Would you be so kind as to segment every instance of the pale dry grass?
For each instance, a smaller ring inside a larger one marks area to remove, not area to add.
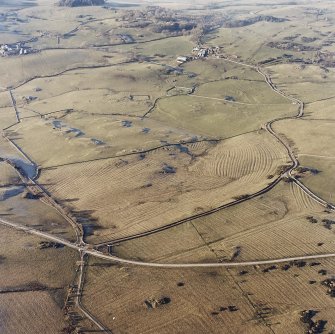
[[[249,67],[240,65],[235,63],[232,63],[221,58],[215,59],[207,58],[209,59],[200,59],[185,63],[181,65],[183,69],[189,73],[194,73],[198,76],[192,79],[198,83],[205,82],[212,82],[233,77],[237,77],[239,80],[258,81],[258,80],[264,82],[264,80],[257,71]]]
[[[113,252],[121,257],[158,262],[187,263],[206,262],[215,262],[219,260],[228,261],[232,259],[239,261],[250,261],[258,259],[270,259],[334,251],[333,233],[324,227],[321,221],[324,218],[332,219],[334,215],[324,214],[324,208],[312,200],[295,185],[282,183],[268,193],[239,205],[224,209],[218,212],[169,229],[152,235],[116,244],[113,248]],[[312,216],[318,219],[318,223],[314,224],[307,221],[306,216]],[[233,255],[238,248],[239,254]],[[322,246],[317,245],[322,242]]]
[[[1,129],[4,129],[16,123],[17,121],[15,114],[15,110],[11,107],[3,107],[5,108],[0,108],[0,125]]]
[[[332,96],[324,100],[308,103],[305,108],[306,115],[305,119],[320,119],[335,120],[334,111],[334,104],[335,96]]]
[[[334,74],[335,70],[332,68],[326,69],[311,65],[303,66],[295,64],[281,64],[268,67],[269,73],[271,74],[272,80],[277,86],[280,89],[289,95],[293,95],[301,99],[307,104],[328,99],[334,97],[334,86],[335,88]],[[309,111],[307,107],[306,112]]]
[[[0,73],[2,80],[2,86],[7,87],[14,87],[26,81],[36,77],[54,75],[65,70],[72,69],[78,67],[86,67],[100,65],[105,65],[109,63],[103,56],[103,52],[91,50],[63,50],[50,50],[28,55],[24,57],[10,57],[2,59],[0,67]],[[112,60],[118,62],[116,57]],[[7,71],[9,67],[12,71]]]
[[[191,96],[176,96],[163,99],[159,101],[155,110],[151,113],[150,117],[156,120],[163,122],[168,126],[203,135],[204,136],[225,138],[243,133],[260,129],[265,123],[274,118],[286,116],[294,116],[297,112],[297,106],[293,104],[286,104],[284,109],[282,105],[241,105],[219,100],[202,98],[190,95]]]
[[[78,258],[78,253],[67,248],[62,248],[58,249],[50,248],[42,250],[38,249],[39,242],[45,240],[25,234],[6,227],[1,227],[1,247],[0,252],[2,257],[1,264],[1,287],[4,288],[24,286],[34,281],[51,288],[59,288],[66,287],[72,281],[74,273],[73,268],[75,262]]]
[[[100,266],[100,261],[92,260],[87,272],[83,303],[88,309],[95,314],[115,333],[157,333],[161,334],[170,333],[178,334],[185,333],[222,333],[222,328],[227,333],[269,333],[268,328],[255,319],[254,309],[243,295],[225,269],[174,270],[168,269],[149,269],[136,267]],[[170,303],[154,309],[148,309],[145,304],[145,300],[152,298],[158,298],[167,297],[171,299]],[[234,305],[239,309],[235,312],[220,312],[218,308],[227,306]],[[184,286],[178,287],[177,282],[183,282]],[[218,312],[217,316],[211,312]],[[141,288],[137,285],[141,282]]]
[[[1,177],[0,182],[0,186],[3,186],[16,184],[20,182],[20,179],[17,174],[13,167],[4,162],[0,162],[0,173]]]
[[[274,92],[269,90],[268,85],[263,81],[262,81],[260,76],[257,81],[252,81],[240,79],[227,79],[223,81],[213,82],[207,83],[202,85],[196,90],[195,95],[198,95],[213,98],[219,98],[223,99],[226,97],[233,97],[237,103],[257,105],[269,104],[267,105],[281,104],[286,107],[290,102],[285,98]]]
[[[10,96],[8,92],[4,91],[5,92],[0,92],[0,105],[1,109],[7,107],[11,107],[11,101]],[[6,110],[7,109],[3,109],[5,113]],[[6,87],[0,87],[3,89]],[[3,112],[2,110],[1,113]]]
[[[64,113],[60,112],[44,118],[34,117],[23,119],[21,123],[11,128],[10,138],[28,154],[32,160],[42,167],[48,167],[109,157],[121,156],[126,154],[148,150],[169,144],[177,144],[184,141],[190,142],[201,138],[177,129],[169,129],[161,122],[145,118],[145,119],[114,115],[92,115],[84,112]],[[48,141],[43,140],[48,137]]]
[[[165,94],[166,90],[171,87],[173,83],[168,81],[170,78],[175,79],[175,75],[168,75],[164,73],[164,67],[158,65],[143,63],[133,63],[104,68],[88,69],[80,69],[67,72],[66,74],[49,78],[41,78],[33,80],[19,88],[15,89],[14,94],[20,106],[45,114],[56,111],[68,109],[73,109],[81,111],[85,111],[94,114],[128,114],[140,116],[144,115],[153,105],[156,99]],[[26,96],[33,96],[38,98],[28,104],[23,104],[22,98]],[[177,81],[186,80],[184,76],[180,76]],[[42,89],[36,92],[36,88]]]
[[[308,261],[305,266],[300,268],[290,265],[289,269],[283,270],[283,266],[275,266],[274,270],[265,273],[261,272],[268,267],[263,266],[256,270],[249,268],[245,268],[249,273],[239,278],[238,280],[243,290],[248,292],[250,299],[260,310],[268,308],[268,312],[265,316],[267,323],[271,324],[271,328],[277,333],[283,334],[288,332],[297,333],[303,333],[307,328],[299,319],[302,311],[307,310],[313,310],[317,312],[312,321],[323,320],[327,321],[325,329],[325,332],[332,331],[335,326],[333,314],[334,312],[334,305],[333,298],[326,294],[327,288],[321,284],[323,280],[334,276],[334,260],[323,260],[321,261]],[[322,269],[326,271],[326,275],[322,275],[318,272]],[[230,270],[231,273],[238,274],[238,270]]]
[[[58,334],[65,327],[65,323],[62,310],[57,305],[48,292],[34,291],[36,292],[10,293],[0,294],[0,330],[2,334],[10,334],[14,333],[21,334],[43,334],[47,333],[54,334]]]
[[[2,188],[0,191],[0,196],[6,199],[0,202],[0,214],[4,215],[4,219],[21,224],[30,226],[37,229],[45,231],[49,233],[57,235],[68,240],[75,241],[75,233],[71,225],[53,208],[37,199],[29,199],[25,198],[27,191],[25,188],[11,187],[13,188]]]
[[[313,320],[326,320],[326,330],[331,331],[334,327],[332,298],[326,293],[326,288],[321,282],[334,274],[333,260],[312,261],[302,262],[301,268],[289,263],[275,266],[269,271],[270,266],[248,267],[233,269],[161,269],[134,267],[125,267],[91,259],[87,268],[83,302],[88,309],[99,317],[109,329],[116,333],[131,333],[135,331],[139,333],[222,333],[222,328],[227,333],[270,333],[274,331],[280,334],[289,332],[302,333],[308,329],[300,320],[301,311],[312,310],[317,312]],[[159,299],[163,297],[170,297],[170,303],[154,309],[148,309],[144,302],[152,298]],[[226,307],[234,304],[239,311],[234,312],[220,311],[220,307]],[[326,276],[319,273],[320,269],[326,270]],[[141,281],[141,289],[137,286]]]

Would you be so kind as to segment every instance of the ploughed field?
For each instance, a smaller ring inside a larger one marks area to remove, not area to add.
[[[0,333],[88,333],[92,332],[133,333],[331,333],[335,330],[334,313],[335,280],[334,259],[307,259],[303,257],[334,254],[334,120],[334,5],[331,1],[317,4],[264,1],[261,5],[245,0],[241,4],[203,1],[159,2],[162,7],[147,7],[134,1],[120,1],[102,6],[76,7],[57,7],[52,0],[20,1],[0,1],[0,33],[3,56],[0,60],[0,310]],[[197,56],[197,46],[208,48],[205,57]],[[139,262],[131,265],[119,263],[116,258]],[[180,56],[194,57],[183,63],[176,60]],[[27,226],[33,235],[16,230]],[[269,264],[256,265],[252,262],[270,260]],[[95,251],[111,256],[102,260]],[[235,267],[224,267],[231,263],[241,264]]]
[[[102,320],[116,333],[133,333],[138,328],[147,333],[190,333],[195,332],[222,333],[222,328],[227,333],[236,333],[237,324],[239,333],[269,333],[273,331],[284,334],[288,328],[294,333],[305,333],[307,325],[299,319],[303,310],[311,310],[313,322],[328,320],[331,324],[333,302],[327,293],[327,287],[324,282],[334,274],[334,261],[305,262],[283,266],[261,266],[256,268],[224,269],[163,269],[132,267],[125,267],[91,259],[87,267],[85,295],[83,301],[89,310],[100,315]],[[327,267],[326,274],[319,274],[324,271]],[[140,281],[141,289],[137,288]]]
[[[278,172],[287,162],[285,151],[264,130],[220,142],[203,142],[168,146],[146,153],[67,165],[47,168],[41,172],[41,182],[45,183],[47,190],[60,200],[73,199],[69,205],[79,212],[87,210],[93,219],[93,236],[87,236],[93,243],[97,243],[146,231],[159,227],[197,213],[204,212],[231,201],[236,197],[256,192],[266,186],[278,177]],[[248,137],[246,146],[242,140]],[[104,192],[108,189],[108,195]]]

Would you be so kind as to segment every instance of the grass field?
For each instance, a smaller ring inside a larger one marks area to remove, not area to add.
[[[220,333],[224,327],[226,333],[236,333],[237,323],[240,333],[268,333],[268,329],[254,318],[254,311],[251,305],[242,296],[236,284],[226,271],[221,269],[209,270],[157,270],[132,267],[106,266],[102,263],[93,260],[88,268],[86,279],[85,296],[83,300],[85,306],[90,310],[100,314],[101,319],[114,333],[132,333],[138,329],[142,333],[182,333],[194,331],[212,333]],[[159,300],[165,297],[171,301],[167,304],[150,310],[145,304],[146,300],[155,299]],[[229,305],[238,307],[238,311],[217,313],[218,315],[211,314]],[[138,282],[141,282],[141,289],[138,289]],[[108,280],[113,275],[113,281]]]
[[[28,236],[21,232],[17,232],[8,228],[1,227],[1,235],[0,252],[1,256],[0,311],[1,324],[0,327],[2,333],[46,333],[59,333],[65,325],[64,315],[62,310],[66,294],[67,286],[72,282],[74,275],[72,269],[74,264],[77,259],[77,254],[73,251],[65,248],[57,249],[50,248],[46,249],[38,249],[39,244],[42,240],[39,238]]]
[[[156,108],[152,113],[152,118],[164,122],[170,126],[200,134],[204,136],[225,138],[259,129],[269,120],[277,117],[293,115],[296,113],[296,106],[288,103],[285,109],[279,105],[241,105],[213,99],[202,98],[190,95],[191,96],[178,96],[160,100]]]
[[[250,134],[225,141],[216,145],[204,142],[156,150],[144,156],[132,156],[57,167],[43,170],[41,176],[41,182],[45,183],[48,190],[57,198],[61,200],[68,198],[74,199],[68,204],[76,211],[89,210],[96,221],[97,227],[93,240],[97,241],[135,233],[157,227],[198,212],[205,211],[230,201],[235,197],[255,192],[270,183],[277,173],[279,167],[286,164],[287,158],[276,142],[263,131],[258,134]],[[248,138],[249,145],[240,148],[238,143],[242,143],[244,138]],[[241,165],[240,160],[248,154],[250,161]],[[108,182],[108,197],[102,188],[106,189],[106,182]],[[67,182],[71,179],[77,182]],[[263,144],[266,137],[267,144]]]
[[[164,74],[161,66],[149,64],[126,64],[122,65],[95,69],[81,69],[68,72],[64,75],[56,76],[49,78],[36,79],[21,87],[16,89],[14,93],[19,105],[43,114],[66,109],[73,109],[81,111],[86,111],[95,114],[130,114],[136,116],[141,116],[147,112],[154,103],[157,98],[165,94],[165,91],[172,86],[165,80],[169,77]],[[27,104],[23,98],[31,95],[37,98]],[[37,93],[36,88],[41,88]]]
[[[288,105],[288,100],[272,91],[268,91],[269,89],[266,83],[260,79],[256,80],[251,84],[249,80],[228,80],[210,83],[205,84],[200,86],[196,91],[195,95],[199,95],[208,97],[213,98],[222,98],[223,95],[228,96],[234,97],[235,101],[236,102],[248,105],[272,105],[281,104]],[[255,91],[260,92],[255,95]]]
[[[57,305],[48,292],[38,291],[34,292],[12,293],[0,294],[1,312],[0,318],[1,322],[0,329],[3,334],[18,333],[30,333],[43,334],[47,332],[51,334],[58,334],[66,325],[63,319],[63,312]]]
[[[334,113],[332,108],[334,102],[334,98],[330,97],[324,100],[308,103],[306,106],[306,119],[323,119],[334,120]]]
[[[195,219],[182,225],[145,237],[119,243],[113,247],[113,252],[121,257],[160,262],[174,262],[183,263],[200,261],[204,262],[221,261],[229,261],[233,260],[248,261],[255,259],[265,259],[297,256],[301,254],[311,254],[315,252],[325,252],[333,250],[332,232],[323,226],[321,220],[325,218],[332,219],[334,216],[323,212],[323,208],[315,203],[295,185],[282,183],[268,193],[247,202],[220,211],[202,218]],[[319,220],[317,224],[308,223],[307,216],[312,216]],[[321,242],[323,246],[317,246]]]
[[[2,128],[6,128],[10,126],[16,122],[16,118],[15,113],[12,107],[4,107],[0,109],[0,118],[1,126]]]
[[[308,110],[308,106],[309,104],[328,99],[333,97],[334,86],[335,82],[333,79],[334,68],[321,68],[317,66],[303,66],[296,64],[284,64],[282,65],[275,65],[268,68],[275,84],[277,84],[279,88],[285,92],[290,92],[294,95],[302,99],[307,105],[306,113]]]
[[[1,162],[0,163],[0,171],[1,175],[0,186],[13,185],[19,183],[20,180],[18,176],[13,167],[9,166],[7,163]]]
[[[217,59],[200,59],[202,58],[189,62],[182,65],[182,68],[188,73],[195,73],[196,75],[193,79],[197,84],[215,82],[226,79],[234,77],[241,80],[252,81],[260,81],[264,82],[261,76],[252,68],[229,62],[221,58]]]
[[[14,57],[11,57],[2,59],[0,67],[0,71],[3,87],[15,87],[33,78],[53,75],[70,69],[74,69],[79,67],[102,66],[110,64],[112,62],[116,63],[124,60],[124,57],[120,59],[117,55],[111,58],[111,62],[104,58],[105,53],[103,52],[87,50],[63,50],[54,50],[44,51],[26,56],[18,59]],[[11,67],[11,71],[7,70]]]
[[[10,137],[21,147],[42,167],[47,167],[108,157],[121,156],[128,153],[150,149],[164,145],[168,143],[177,143],[181,141],[191,141],[193,136],[178,129],[168,130],[161,122],[149,119],[143,119],[129,117],[108,115],[92,115],[85,112],[77,112],[66,115],[59,113],[48,116],[47,119],[32,118],[26,119],[12,130]],[[45,137],[52,138],[51,141],[42,146],[38,145]],[[78,152],[84,152],[84,154],[78,154]]]
[[[43,249],[39,249],[39,243],[44,240],[36,237],[28,236],[21,232],[17,232],[8,228],[1,227],[2,234],[1,241],[1,253],[2,259],[1,263],[2,273],[1,287],[5,288],[25,286],[35,282],[37,282],[41,285],[52,288],[64,288],[72,281],[73,277],[72,267],[78,256],[76,252],[65,247],[57,249],[51,248]],[[63,289],[63,295],[66,293]]]
[[[193,332],[222,333],[222,328],[227,333],[286,333],[288,329],[296,333],[303,333],[307,327],[299,320],[302,310],[311,309],[318,312],[314,319],[327,320],[326,329],[331,330],[335,327],[332,315],[332,299],[326,293],[326,289],[320,282],[333,274],[334,268],[332,261],[323,261],[315,265],[308,263],[302,268],[290,265],[287,270],[277,267],[268,272],[263,272],[268,267],[250,268],[241,271],[221,269],[196,269],[182,270],[111,266],[107,263],[91,260],[87,271],[84,304],[88,309],[101,315],[101,320],[116,333],[131,333],[139,328],[141,333],[189,333]],[[145,305],[145,301],[159,300],[167,297],[169,302],[152,309]],[[328,273],[325,277],[317,273],[322,268],[327,268]],[[141,289],[138,289],[138,282],[141,282]],[[108,279],[112,276],[113,280]]]

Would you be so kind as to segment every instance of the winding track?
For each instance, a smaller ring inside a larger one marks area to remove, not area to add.
[[[297,115],[293,117],[288,117],[290,116],[275,119],[271,121],[266,124],[266,130],[272,135],[284,146],[287,151],[289,156],[292,161],[292,165],[286,173],[289,178],[295,183],[309,196],[314,200],[323,206],[328,208],[333,211],[335,210],[335,206],[331,204],[324,200],[313,192],[302,183],[293,175],[292,176],[292,171],[299,166],[299,162],[290,146],[286,144],[284,140],[273,130],[272,126],[275,122],[287,119],[298,119],[303,117],[304,113],[304,102],[296,98],[286,95],[277,88],[272,82],[271,78],[266,74],[262,71],[260,67],[254,67],[264,78],[266,82],[273,91],[282,96],[290,100],[295,103],[299,103],[299,111]]]

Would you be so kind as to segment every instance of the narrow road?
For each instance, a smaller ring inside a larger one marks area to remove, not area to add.
[[[112,255],[104,254],[96,250],[88,248],[90,246],[83,246],[72,243],[69,241],[46,232],[39,231],[30,227],[11,222],[0,218],[0,224],[21,231],[55,242],[79,251],[81,255],[88,254],[94,257],[126,265],[133,265],[157,268],[200,268],[223,267],[242,267],[246,266],[269,265],[277,264],[294,261],[323,259],[335,257],[335,253],[318,254],[293,257],[287,257],[275,259],[238,262],[229,262],[207,263],[193,263],[195,264],[187,263],[164,263],[146,262],[136,261],[120,258]]]
[[[335,210],[334,205],[324,200],[312,191],[293,175],[292,174],[293,170],[299,166],[299,162],[293,151],[289,145],[273,130],[272,125],[276,122],[287,119],[298,119],[303,117],[304,113],[304,102],[296,98],[292,97],[286,95],[277,88],[275,86],[272,82],[271,78],[267,77],[269,76],[263,72],[260,67],[256,67],[257,72],[261,74],[265,79],[270,88],[275,92],[280,95],[299,105],[299,110],[297,115],[292,117],[288,116],[275,119],[271,121],[266,124],[266,130],[272,135],[284,146],[287,151],[289,156],[292,161],[292,165],[286,173],[292,181],[304,191],[307,195],[320,204],[325,207],[333,211]]]

